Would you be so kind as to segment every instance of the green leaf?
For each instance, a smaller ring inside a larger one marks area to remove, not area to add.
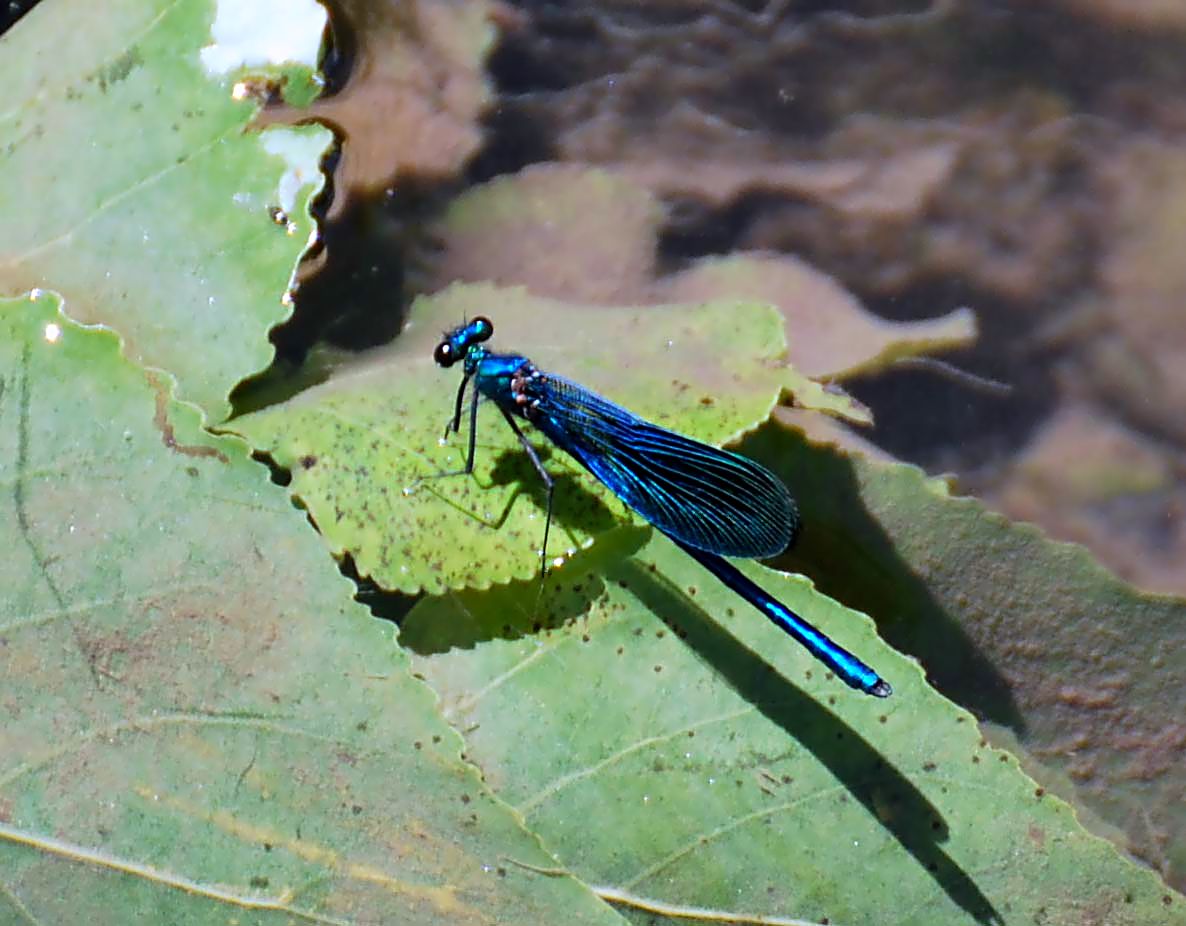
[[[971,498],[950,498],[945,481],[928,478],[914,466],[871,461],[862,455],[811,444],[771,426],[747,439],[743,450],[770,465],[795,491],[806,526],[795,549],[782,563],[815,577],[822,591],[874,616],[888,642],[920,659],[938,688],[987,719],[996,741],[1028,753],[1027,769],[1088,812],[1087,820],[1103,821],[1100,832],[1122,831],[1129,848],[1177,885],[1186,877],[1186,766],[1181,762],[1183,698],[1186,682],[1186,601],[1143,593],[1106,572],[1083,547],[1051,541],[1032,525],[1013,523]]]
[[[524,290],[460,285],[414,305],[402,337],[357,362],[334,370],[329,381],[277,406],[235,420],[232,427],[293,472],[291,490],[309,512],[336,555],[351,554],[359,571],[386,588],[407,592],[483,586],[537,575],[545,509],[542,483],[511,431],[490,405],[480,412],[475,476],[432,479],[433,474],[459,470],[465,464],[465,429],[444,448],[438,442],[453,408],[460,372],[436,368],[431,355],[442,331],[479,312],[495,320],[495,349],[521,351],[545,369],[567,376],[657,422],[713,444],[732,440],[765,418],[786,387],[801,388],[806,405],[815,401],[839,413],[853,407],[849,401],[801,378],[785,365],[780,319],[768,306],[723,302],[694,306],[589,309],[529,296]],[[592,538],[631,519],[622,505],[564,454],[540,446],[550,471],[558,476],[551,552],[570,555],[592,543]]]
[[[298,260],[316,237],[308,201],[324,185],[319,163],[333,136],[319,125],[247,130],[270,88],[282,87],[289,100],[308,100],[319,86],[315,66],[326,14],[313,0],[244,4],[206,0],[127,0],[99,5],[76,0],[40,4],[0,39],[0,77],[10,104],[0,123],[0,204],[7,219],[0,230],[0,285],[10,293],[45,286],[63,294],[71,318],[118,328],[135,360],[176,373],[183,396],[200,403],[214,421],[226,416],[228,392],[239,380],[268,366],[273,354],[265,333],[291,313],[287,291]],[[286,22],[283,41],[276,40],[276,16]]]
[[[554,577],[541,603],[532,584],[425,600],[409,614],[400,641],[427,653],[415,665],[441,695],[447,717],[466,734],[467,754],[569,869],[648,923],[678,916],[702,921],[873,924],[1049,923],[1173,924],[1186,922],[1186,902],[1077,823],[1070,807],[1035,785],[1010,756],[985,744],[972,717],[931,691],[916,665],[875,640],[869,621],[814,592],[806,580],[746,565],[743,570],[877,668],[896,688],[888,701],[859,696],[828,675],[808,655],[661,537],[638,557],[605,569],[605,579]]]
[[[408,660],[391,640],[391,629],[350,600],[351,585],[337,573],[300,514],[238,439],[203,433],[198,409],[171,399],[168,378],[125,361],[113,333],[76,326],[56,311],[56,299],[0,302],[0,457],[5,491],[0,502],[0,589],[0,890],[0,921],[7,923],[240,923],[613,923],[619,919],[571,877],[545,877],[506,862],[507,856],[537,868],[555,864],[458,756],[460,741],[438,715],[432,692],[408,674]]]

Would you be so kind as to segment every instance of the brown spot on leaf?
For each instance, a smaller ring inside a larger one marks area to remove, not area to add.
[[[217,448],[205,445],[190,445],[179,442],[176,437],[174,429],[168,418],[168,405],[170,397],[166,385],[154,371],[146,371],[145,376],[155,393],[155,406],[154,423],[160,431],[164,445],[169,449],[184,455],[194,457],[213,457],[224,463],[229,463],[228,457]]]

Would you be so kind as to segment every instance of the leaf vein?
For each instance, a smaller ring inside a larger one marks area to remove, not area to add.
[[[665,742],[717,723],[733,720],[752,712],[755,708],[751,705],[720,715],[704,719],[695,723],[663,734],[642,739],[620,750],[585,768],[571,772],[552,781],[532,798],[518,805],[517,810],[526,817],[539,805],[571,784],[604,770],[630,755],[650,746]]]
[[[236,893],[226,887],[204,884],[146,863],[136,862],[49,836],[32,833],[0,823],[0,839],[19,845],[23,845],[74,862],[135,876],[195,895],[249,909],[281,911],[307,922],[335,926],[348,926],[348,921],[293,908],[287,891],[273,897]]]

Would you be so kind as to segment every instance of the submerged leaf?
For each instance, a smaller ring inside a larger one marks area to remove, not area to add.
[[[895,360],[967,346],[977,338],[975,318],[970,309],[960,308],[941,318],[918,321],[890,321],[870,314],[831,277],[790,256],[766,254],[739,254],[716,259],[705,259],[669,280],[663,291],[672,301],[693,301],[728,296],[766,301],[778,307],[786,319],[792,361],[804,375],[842,379],[875,373],[891,365]]]
[[[786,320],[790,361],[805,375],[838,378],[872,372],[898,359],[964,346],[977,337],[972,312],[962,308],[941,319],[895,323],[870,314],[832,278],[791,256],[755,253],[703,259],[672,275],[659,275],[656,265],[660,226],[665,214],[648,190],[614,172],[567,165],[541,165],[470,190],[452,204],[439,230],[440,251],[426,287],[430,290],[458,280],[524,285],[534,294],[577,302],[632,304],[696,303],[716,299],[741,299],[775,304]]]
[[[461,169],[483,142],[481,116],[490,95],[484,63],[496,37],[492,5],[485,0],[471,0],[465,3],[437,0],[378,4],[360,0],[345,0],[335,6],[358,45],[353,50],[350,79],[340,91],[312,105],[311,114],[339,128],[344,138],[342,157],[335,172],[336,204],[353,201],[354,194],[373,194],[399,176],[437,177],[453,175]]]

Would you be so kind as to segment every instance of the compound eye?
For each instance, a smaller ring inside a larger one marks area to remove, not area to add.
[[[434,350],[434,359],[437,364],[442,367],[449,367],[457,360],[452,344],[448,341],[442,341]]]
[[[481,316],[477,316],[471,321],[470,326],[473,332],[474,341],[483,341],[487,340],[492,336],[494,329],[492,322],[488,318]]]

